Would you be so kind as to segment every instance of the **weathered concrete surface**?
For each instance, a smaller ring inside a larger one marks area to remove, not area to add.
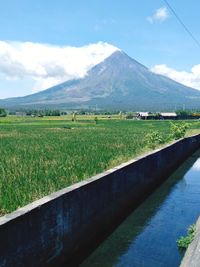
[[[164,148],[145,155],[137,159],[133,160],[79,183],[62,190],[30,204],[23,208],[17,211],[0,218],[0,267],[33,267],[60,266],[65,263],[65,267],[70,265],[71,260],[79,258],[81,253],[95,241],[102,237],[108,230],[127,214],[127,212],[135,206],[157,187],[162,182],[189,156],[200,147],[200,134],[192,137],[180,140]]]
[[[196,225],[196,233],[195,237],[193,241],[189,246],[181,263],[180,267],[200,267],[200,216],[199,218]]]

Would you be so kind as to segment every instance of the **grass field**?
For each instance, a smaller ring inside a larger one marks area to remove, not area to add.
[[[41,118],[15,117],[0,118],[0,121],[0,215],[10,212],[50,193],[82,180],[134,157],[149,149],[146,145],[146,134],[152,130],[156,130],[167,140],[170,133],[170,121],[136,121],[120,120],[116,117],[110,119],[99,117],[97,125],[94,120],[94,116],[85,116],[77,117],[78,121],[72,122],[70,116]],[[189,122],[189,129],[187,134],[200,132],[200,121]]]

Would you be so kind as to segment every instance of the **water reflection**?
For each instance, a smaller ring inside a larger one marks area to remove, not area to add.
[[[193,167],[195,170],[200,171],[200,158],[194,163]]]
[[[200,213],[200,152],[197,152],[190,158],[158,189],[130,215],[88,258],[82,263],[81,267],[93,267],[97,266],[102,267],[109,267],[113,266],[120,267],[174,267],[179,266],[181,259],[183,255],[178,249],[176,245],[176,241],[180,236],[185,234],[188,226],[196,221]]]

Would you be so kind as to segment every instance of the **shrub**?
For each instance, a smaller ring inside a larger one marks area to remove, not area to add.
[[[176,124],[172,123],[171,123],[171,125],[170,130],[172,139],[176,139],[176,140],[184,137],[186,133],[186,131],[188,127],[189,126],[185,123]]]
[[[152,131],[148,133],[145,137],[145,141],[148,147],[152,148],[153,149],[158,145],[164,143],[164,139],[160,134],[158,131]]]
[[[196,231],[195,226],[194,224],[192,225],[188,228],[187,235],[188,236],[183,237],[185,236],[181,236],[176,242],[177,242],[177,246],[182,249],[187,249],[189,245],[193,240],[195,236]]]

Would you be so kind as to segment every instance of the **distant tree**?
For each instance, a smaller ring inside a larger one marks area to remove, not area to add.
[[[159,113],[157,113],[153,116],[155,117],[153,118],[157,120],[162,118],[161,114]]]
[[[67,112],[65,111],[63,111],[59,114],[62,115],[67,115]]]
[[[79,113],[79,115],[85,115],[86,113],[86,111],[82,110],[80,110]]]
[[[133,113],[132,112],[128,112],[126,115],[126,119],[133,119]]]
[[[26,113],[27,116],[31,116],[32,115],[32,111],[31,110],[27,110]]]
[[[108,111],[106,111],[102,114],[107,115],[112,115],[112,113]]]
[[[61,114],[60,110],[52,110],[46,109],[44,110],[27,110],[26,113],[27,116],[36,116],[40,117],[47,116],[60,116]]]
[[[7,115],[7,113],[4,108],[0,108],[0,117],[6,117]]]
[[[9,115],[16,115],[16,112],[14,111],[9,111]]]
[[[179,110],[177,111],[176,112],[176,113],[178,117],[183,119],[187,118],[192,115],[192,112],[189,110]]]
[[[94,120],[97,125],[98,121],[98,119],[97,115],[94,119]]]
[[[61,115],[59,110],[53,110],[52,112],[52,116],[60,116]]]

